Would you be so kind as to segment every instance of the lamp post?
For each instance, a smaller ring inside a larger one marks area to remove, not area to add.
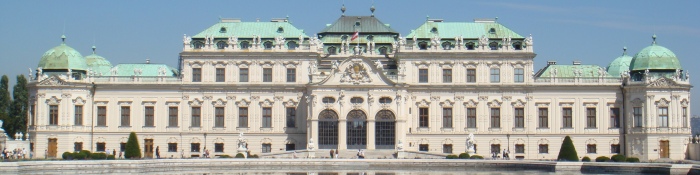
[[[507,136],[507,140],[508,142],[507,149],[509,153],[510,151],[510,143],[509,145],[510,134],[505,135]]]
[[[207,134],[205,131],[204,136],[205,141],[204,150],[202,151],[206,151],[207,139],[206,140]]]

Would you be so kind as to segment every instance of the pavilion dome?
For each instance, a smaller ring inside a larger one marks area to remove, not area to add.
[[[84,71],[88,69],[85,58],[77,51],[69,46],[65,44],[65,36],[62,36],[63,41],[60,45],[46,51],[39,62],[38,67],[42,67],[43,70],[82,70]]]
[[[613,76],[618,76],[622,73],[629,70],[631,62],[633,58],[634,57],[628,56],[626,51],[627,49],[625,46],[623,49],[623,54],[615,59],[608,65],[606,71],[607,69],[608,74],[612,75]]]
[[[94,46],[92,48],[93,50],[93,54],[86,56],[85,57],[86,63],[89,68],[98,76],[104,76],[109,75],[110,71],[110,70],[113,66],[110,61],[109,61],[105,58],[96,54],[96,47]]]
[[[656,35],[653,36],[654,41],[651,46],[645,48],[635,55],[631,62],[630,67],[630,71],[654,70],[674,70],[682,68],[680,62],[674,53],[670,50],[662,46],[656,44]]]

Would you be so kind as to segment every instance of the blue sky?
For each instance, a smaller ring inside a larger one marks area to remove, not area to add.
[[[194,35],[217,22],[219,17],[230,18],[240,18],[245,21],[254,21],[258,18],[263,21],[289,16],[292,23],[298,28],[304,29],[311,36],[339,17],[342,0],[266,1],[171,1],[157,0],[141,1],[128,0],[120,1],[0,1],[0,74],[7,74],[14,85],[16,74],[28,74],[28,68],[35,68],[45,51],[60,44],[60,36],[65,33],[68,44],[86,56],[91,54],[91,46],[97,46],[97,53],[114,63],[139,63],[149,59],[154,63],[163,63],[176,67],[183,34]],[[685,69],[690,71],[692,82],[698,82],[698,70],[692,65],[699,65],[700,61],[693,56],[698,46],[695,41],[700,40],[699,1],[500,1],[441,1],[407,0],[397,1],[375,0],[375,16],[405,36],[413,29],[424,23],[426,16],[452,21],[471,21],[475,18],[498,18],[498,22],[523,35],[533,34],[537,55],[535,69],[543,68],[547,60],[556,60],[560,64],[570,64],[574,60],[581,60],[583,64],[594,64],[604,66],[622,54],[622,47],[627,45],[630,56],[650,45],[653,33],[658,36],[657,43],[674,51]],[[371,0],[352,1],[344,1],[347,8],[346,15],[370,15],[369,7],[373,4]],[[699,93],[693,89],[693,99],[697,99]],[[694,103],[692,107],[699,107],[700,103]]]

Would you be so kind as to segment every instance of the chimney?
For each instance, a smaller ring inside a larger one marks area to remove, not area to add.
[[[581,61],[579,60],[574,60],[572,64],[575,65],[581,65]]]
[[[556,65],[557,61],[549,61],[548,60],[547,65]]]

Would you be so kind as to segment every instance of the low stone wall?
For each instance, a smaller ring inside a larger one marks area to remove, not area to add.
[[[555,172],[606,173],[618,174],[622,173],[677,174],[700,173],[699,167],[686,164],[649,163],[617,163],[607,162],[603,163],[591,162],[558,162],[538,161],[502,160],[416,159],[159,159],[157,160],[126,160],[72,161],[29,161],[0,163],[0,174],[41,174],[45,173],[68,174],[142,173],[161,174],[185,173],[186,174],[206,172],[229,172],[233,171],[250,172],[303,172],[346,171],[379,172],[383,171],[398,172],[431,172],[458,172],[481,171],[506,171]]]

